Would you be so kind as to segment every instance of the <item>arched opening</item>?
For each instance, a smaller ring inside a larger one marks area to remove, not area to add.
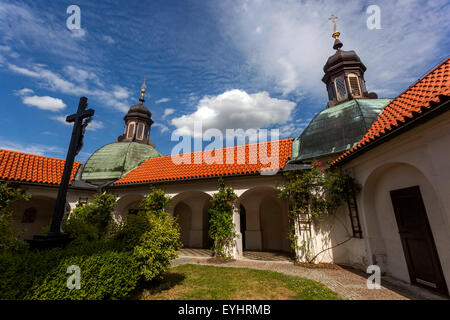
[[[13,203],[12,207],[13,213],[13,227],[20,232],[22,232],[22,238],[26,239],[30,239],[35,235],[42,234],[45,229],[49,228],[54,211],[55,205],[55,199],[39,196],[34,196],[28,201],[20,201]]]
[[[240,225],[242,236],[243,251],[257,251],[286,252],[290,251],[288,236],[288,207],[284,200],[278,198],[279,190],[269,187],[258,187],[246,191],[239,197],[240,207]]]
[[[173,213],[173,216],[177,218],[180,225],[181,233],[181,240],[185,248],[196,248],[211,249],[212,244],[208,234],[209,230],[209,210],[211,206],[210,202],[211,196],[201,191],[188,191],[176,195],[172,198],[169,210]]]
[[[181,201],[175,207],[174,212],[174,216],[177,220],[180,226],[180,239],[184,247],[190,247],[190,240],[192,217],[192,211],[190,207],[185,203]]]
[[[373,263],[379,265],[382,271],[391,276],[410,283],[448,294],[447,287],[449,276],[448,271],[450,267],[449,263],[450,255],[447,249],[450,245],[450,241],[445,225],[441,202],[432,186],[422,172],[412,165],[401,163],[390,163],[382,166],[374,170],[364,183],[363,192],[364,215]],[[409,231],[404,229],[405,225],[410,227]],[[414,227],[420,227],[418,232]],[[410,235],[415,235],[411,239]]]
[[[139,194],[129,194],[121,197],[117,201],[115,210],[114,215],[114,219],[117,221],[121,221],[125,219],[126,219],[127,215],[130,214],[135,214],[139,211],[140,204],[144,196]]]
[[[276,200],[271,197],[267,197],[262,200],[260,208],[260,220],[261,224],[262,244],[262,251],[284,251],[283,243],[283,239],[288,235],[283,231],[284,227],[283,223],[280,223],[280,207]]]

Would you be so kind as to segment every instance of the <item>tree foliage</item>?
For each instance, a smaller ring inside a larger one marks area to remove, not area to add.
[[[235,225],[233,221],[233,205],[237,197],[232,188],[226,187],[224,182],[221,178],[219,181],[219,192],[215,194],[211,200],[212,207],[209,211],[210,218],[209,219],[209,235],[213,242],[213,249],[215,256],[220,257],[230,258],[233,243],[237,235],[235,231]]]
[[[358,193],[361,188],[351,176],[338,169],[325,168],[324,164],[320,162],[314,161],[310,170],[305,170],[285,173],[285,181],[280,187],[280,197],[289,201],[289,215],[290,223],[289,238],[291,243],[291,247],[295,252],[298,248],[298,239],[295,227],[295,222],[299,220],[299,215],[309,215],[314,219],[319,221],[328,215],[333,214],[352,193]]]
[[[22,251],[26,249],[27,245],[24,241],[20,239],[20,232],[19,232],[13,228],[13,213],[11,207],[12,204],[17,201],[22,200],[28,201],[31,197],[31,195],[26,194],[23,190],[9,186],[7,183],[0,183],[0,253]]]

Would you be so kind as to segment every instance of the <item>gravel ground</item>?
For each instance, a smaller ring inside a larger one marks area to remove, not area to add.
[[[418,288],[387,278],[382,278],[381,285],[381,289],[368,289],[366,283],[367,279],[367,275],[360,271],[353,269],[343,269],[339,270],[329,269],[314,269],[302,267],[289,262],[260,261],[245,259],[241,259],[227,263],[219,265],[223,267],[241,267],[274,271],[290,275],[306,278],[320,282],[339,294],[343,299],[350,300],[403,300],[442,299],[442,298]],[[190,257],[182,256],[173,262],[172,265],[188,264],[195,264],[212,265],[212,263],[208,262],[206,257]]]

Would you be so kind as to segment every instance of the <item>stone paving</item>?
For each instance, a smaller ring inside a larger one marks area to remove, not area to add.
[[[290,275],[306,278],[320,282],[339,294],[343,299],[350,300],[409,300],[444,299],[427,291],[386,277],[382,278],[380,289],[368,289],[366,283],[368,275],[361,271],[349,268],[335,269],[316,269],[308,268],[296,265],[286,259],[279,261],[261,261],[261,255],[256,255],[256,260],[251,259],[247,257],[231,262],[219,265],[223,267],[249,268],[274,271]],[[207,260],[211,257],[211,252],[203,252],[206,256],[194,255],[198,249],[194,249],[194,251],[186,251],[183,249],[178,259],[173,262],[173,265],[188,264],[214,265]]]

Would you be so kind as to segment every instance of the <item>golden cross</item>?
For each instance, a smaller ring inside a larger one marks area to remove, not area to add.
[[[333,33],[332,37],[336,39],[340,36],[340,34],[337,30],[337,27],[336,20],[339,18],[333,14],[327,19],[330,20],[331,20],[333,24]]]

